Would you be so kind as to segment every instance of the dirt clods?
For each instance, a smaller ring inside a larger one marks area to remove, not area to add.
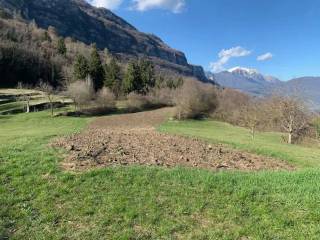
[[[118,165],[150,165],[168,167],[172,167],[179,166],[200,168],[214,170],[260,170],[271,169],[275,170],[286,169],[293,169],[292,167],[278,160],[249,153],[237,151],[218,144],[210,144],[202,140],[170,135],[158,132],[153,128],[169,117],[173,109],[163,109],[159,110],[140,113],[102,117],[93,122],[85,132],[65,138],[56,139],[52,146],[61,147],[67,150],[68,155],[63,163],[63,167],[67,170],[79,171],[94,168]]]

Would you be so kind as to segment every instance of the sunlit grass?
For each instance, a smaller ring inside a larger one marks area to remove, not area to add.
[[[320,167],[320,148],[316,147],[305,147],[297,145],[290,145],[285,143],[282,138],[283,134],[279,133],[257,133],[254,141],[250,135],[250,131],[244,128],[232,126],[232,125],[223,122],[204,120],[206,121],[185,121],[181,122],[175,121],[171,121],[164,124],[160,127],[161,131],[172,133],[198,137],[205,139],[212,142],[223,143],[231,146],[235,148],[245,150],[256,153],[281,159],[285,160],[298,166],[299,167]]]
[[[217,173],[208,171],[177,168],[173,169],[150,167],[115,167],[74,174],[63,171],[59,166],[62,156],[60,152],[48,147],[48,142],[54,137],[68,134],[82,130],[91,119],[86,118],[50,117],[50,112],[44,112],[0,117],[0,239],[86,239],[318,239],[320,235],[319,223],[320,219],[320,174],[318,170],[307,170],[295,172],[266,172],[252,173],[230,172]],[[199,131],[211,135],[212,123],[218,129],[225,127],[216,123],[200,122],[198,123],[181,123],[188,124],[184,128],[193,126],[192,134],[198,135]],[[231,130],[226,132],[226,140],[231,141],[234,137]],[[278,139],[274,134],[266,135],[269,143]],[[173,123],[168,123],[165,128],[169,130]],[[246,136],[241,136],[242,141],[246,141]],[[240,128],[238,133],[245,133]],[[226,130],[221,130],[220,135]]]
[[[1,102],[0,100],[0,115],[2,114],[6,114],[11,111],[18,110],[23,110],[26,105],[26,101],[22,98],[18,96],[29,94],[31,95],[30,99],[30,103],[29,103],[31,107],[36,105],[48,103],[48,99],[44,93],[40,91],[36,90],[26,89],[0,89],[0,96],[2,100],[11,100],[8,102]],[[56,94],[53,98],[53,102],[58,102],[69,103],[72,101],[66,97],[57,95]]]

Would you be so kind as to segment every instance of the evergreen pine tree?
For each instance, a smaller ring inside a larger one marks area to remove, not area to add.
[[[100,89],[103,87],[104,77],[104,70],[101,61],[96,45],[95,44],[92,46],[92,50],[90,59],[89,68],[90,76],[91,76],[96,90]]]
[[[87,59],[82,55],[81,54],[76,56],[73,67],[73,75],[75,80],[85,80],[89,74],[89,67]]]
[[[137,90],[137,82],[138,82],[140,77],[139,74],[139,69],[138,65],[134,62],[130,62],[127,69],[122,85],[123,91],[128,94],[132,92]]]
[[[59,38],[57,45],[57,49],[59,54],[65,56],[67,52],[67,49],[63,38]]]
[[[120,66],[119,66],[114,58],[112,58],[110,62],[110,63],[105,65],[105,78],[104,85],[110,89],[116,95],[114,96],[119,96],[119,95],[121,91],[121,82],[122,84],[120,73],[121,75],[121,71]]]
[[[155,87],[156,80],[153,62],[143,59],[141,61],[140,59],[139,65],[140,71],[141,83],[138,90],[141,93],[146,94],[151,88]]]
[[[154,66],[152,62],[143,59],[138,62],[130,62],[125,76],[123,84],[123,88],[126,93],[135,92],[142,94],[146,94],[151,88],[155,87],[156,83],[156,78],[154,70]]]

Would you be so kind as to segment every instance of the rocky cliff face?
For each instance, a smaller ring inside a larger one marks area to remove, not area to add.
[[[161,67],[167,67],[172,71],[180,73],[185,75],[194,76],[203,81],[208,81],[202,68],[190,65],[182,52],[172,49],[156,36],[139,32],[137,29],[107,9],[99,8],[95,8],[83,0],[0,0],[0,7],[12,12],[18,12],[27,20],[35,20],[38,26],[45,29],[51,26],[55,27],[58,33],[65,37],[71,37],[87,44],[96,43],[100,49],[107,48],[112,54],[127,55],[134,57],[146,56],[152,58]]]

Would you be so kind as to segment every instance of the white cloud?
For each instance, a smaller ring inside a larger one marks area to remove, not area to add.
[[[90,4],[91,4],[96,7],[102,7],[112,10],[116,9],[122,4],[123,0],[88,0]]]
[[[219,54],[218,53],[219,60],[215,62],[210,63],[210,67],[211,71],[215,72],[219,72],[225,70],[224,65],[232,58],[240,57],[244,57],[250,55],[251,53],[251,51],[245,49],[245,48],[239,46],[228,49],[225,49],[221,50]]]
[[[273,54],[269,52],[267,53],[266,53],[257,57],[257,61],[264,61],[271,60],[273,58]]]
[[[171,11],[174,13],[179,13],[184,9],[185,5],[185,0],[132,0],[133,2],[132,10],[133,9],[139,11],[145,11],[153,9],[163,9]]]

